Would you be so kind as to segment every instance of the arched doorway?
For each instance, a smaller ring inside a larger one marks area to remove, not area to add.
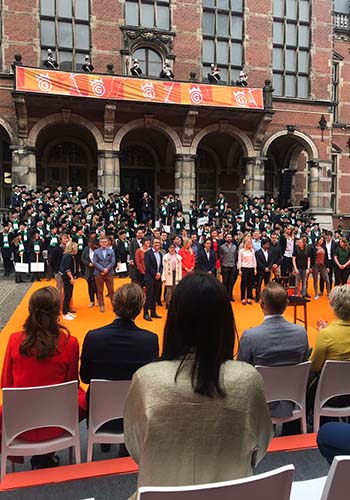
[[[267,159],[265,167],[265,193],[267,197],[275,197],[278,201],[278,205],[284,208],[290,206],[294,206],[299,205],[301,200],[307,195],[308,189],[308,161],[310,159],[310,153],[302,143],[293,134],[288,134],[276,138],[270,145],[267,152]]]
[[[198,199],[203,196],[211,204],[216,202],[218,194],[221,190],[225,193],[225,197],[232,208],[238,207],[239,201],[244,190],[244,180],[243,151],[241,145],[230,135],[223,133],[214,132],[207,135],[201,140],[197,148],[196,171],[196,194]]]
[[[40,134],[38,141],[37,172],[38,185],[41,186],[47,185],[53,188],[60,184],[65,186],[70,185],[74,186],[79,185],[86,191],[97,187],[97,150],[95,140],[88,130],[82,127],[73,124],[67,125],[60,124],[46,129]]]
[[[140,201],[145,190],[154,199],[153,209],[157,209],[160,198],[164,195],[174,191],[175,183],[175,166],[174,162],[175,154],[173,145],[169,138],[165,135],[153,129],[137,128],[130,131],[123,137],[120,147],[120,176],[121,194],[129,193],[132,206],[138,213],[140,209]]]
[[[0,126],[0,174],[1,178],[0,187],[0,208],[8,207],[10,203],[12,187],[12,152],[10,148],[11,141],[6,131]]]

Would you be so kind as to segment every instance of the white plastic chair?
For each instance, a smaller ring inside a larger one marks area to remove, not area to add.
[[[264,366],[256,366],[256,367],[263,379],[266,399],[267,402],[286,401],[291,401],[297,405],[291,416],[278,418],[272,417],[272,424],[283,423],[296,420],[301,419],[301,427],[302,433],[307,433],[306,406],[306,394],[308,378],[311,364],[308,360],[307,362],[293,365],[275,366],[270,367]]]
[[[137,500],[243,500],[289,500],[293,477],[295,469],[293,465],[288,465],[269,472],[258,475],[232,481],[222,482],[192,486],[168,487],[141,487],[138,489]]]
[[[102,425],[116,419],[123,418],[124,412],[124,407],[131,381],[119,381],[101,380],[93,379],[90,383],[89,408],[89,423],[88,436],[87,459],[88,462],[92,461],[93,451],[93,444],[98,443],[109,444],[114,443],[119,444],[124,443],[124,433],[115,433],[107,431],[99,431]]]
[[[80,441],[78,411],[78,381],[72,381],[61,384],[28,388],[8,388],[2,390],[3,398],[1,467],[1,481],[6,473],[7,456],[25,456],[46,454],[70,447],[70,461],[72,457],[72,448],[75,448],[75,457],[76,463],[80,463]],[[19,437],[23,432],[48,427],[57,427],[63,429],[65,433],[55,438],[37,442],[25,441]],[[14,463],[11,467],[14,471]]]
[[[328,474],[328,476],[307,481],[295,482],[292,485],[291,500],[349,500],[349,493],[348,489],[349,485],[350,465],[350,456],[339,456],[334,458]]]
[[[350,416],[350,406],[338,408],[325,405],[327,402],[334,397],[344,395],[350,395],[350,361],[332,361],[328,360],[324,364],[317,387],[314,406],[314,432],[318,432],[320,425],[320,416],[341,417],[346,417]]]

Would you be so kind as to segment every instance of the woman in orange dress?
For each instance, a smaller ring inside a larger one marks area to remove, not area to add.
[[[193,271],[195,266],[195,258],[194,253],[192,247],[192,240],[188,238],[185,238],[183,243],[183,247],[180,249],[179,254],[182,258],[182,277],[184,277],[189,273]]]

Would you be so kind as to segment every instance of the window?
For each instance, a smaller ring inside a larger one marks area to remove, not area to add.
[[[337,184],[338,175],[337,177],[339,158],[340,158],[341,150],[336,146],[332,144],[332,154],[331,158],[332,158],[331,170],[328,171],[328,175],[331,179],[330,189],[331,201],[331,207],[334,213],[337,213],[338,209],[337,204],[337,193],[338,189]]]
[[[133,54],[133,59],[137,59],[141,67],[142,71],[145,76],[159,77],[163,64],[161,56],[154,50],[149,48],[140,48],[135,50]]]
[[[273,7],[273,53],[272,57],[273,65],[273,81],[274,95],[279,96],[305,98],[309,97],[309,77],[311,32],[310,23],[310,4],[309,0],[274,0]]]
[[[89,55],[90,49],[90,9],[88,0],[41,0],[40,3],[41,24],[40,22],[41,40],[41,57],[43,62],[47,57],[47,49],[51,48],[53,51],[60,68],[68,70],[75,69],[81,69],[83,63],[86,55]]]
[[[333,62],[332,69],[332,100],[334,104],[333,109],[333,120],[334,122],[338,122],[338,118],[339,92],[339,63],[337,62]]]
[[[203,0],[202,32],[203,36],[202,50],[203,72],[204,79],[210,71],[210,65],[213,63],[219,67],[222,80],[229,83],[234,82],[239,78],[239,73],[243,64],[243,0]]]
[[[138,26],[148,28],[157,28],[161,30],[170,30],[170,0],[125,0],[125,25]]]
[[[334,11],[337,13],[349,14],[349,0],[334,0]]]

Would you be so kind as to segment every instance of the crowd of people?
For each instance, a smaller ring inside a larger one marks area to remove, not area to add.
[[[293,413],[293,403],[277,402],[267,405],[261,378],[252,366],[295,364],[311,359],[312,381],[317,380],[326,360],[350,360],[350,288],[348,284],[350,260],[348,241],[338,232],[321,231],[316,221],[302,213],[278,208],[272,199],[244,199],[240,211],[233,213],[221,192],[214,209],[202,200],[198,207],[192,202],[188,230],[178,196],[171,195],[161,200],[159,209],[165,207],[167,215],[159,213],[158,224],[154,227],[147,192],[141,205],[145,220],[138,221],[128,202],[128,196],[104,198],[101,192],[84,195],[80,189],[58,187],[54,194],[47,190],[29,193],[17,186],[12,197],[12,208],[1,235],[1,247],[6,274],[11,272],[12,256],[20,263],[44,261],[47,278],[56,277],[56,287],[43,287],[32,294],[29,304],[29,315],[22,330],[10,336],[3,366],[1,387],[17,387],[47,385],[78,379],[78,342],[60,322],[61,309],[65,320],[74,320],[76,312],[70,309],[75,280],[79,275],[86,279],[90,307],[98,305],[102,314],[105,310],[105,287],[117,319],[110,324],[87,333],[82,346],[80,379],[88,385],[92,379],[132,380],[123,421],[115,421],[112,428],[125,433],[126,447],[121,448],[121,455],[129,453],[139,464],[139,485],[178,485],[199,482],[223,481],[249,475],[266,451],[272,432],[271,417],[287,417]],[[287,287],[280,285],[287,279],[294,292],[308,297],[308,275],[313,275],[315,300],[326,290],[336,317],[332,323],[318,322],[319,333],[311,357],[306,329],[285,320],[282,316],[288,303]],[[232,307],[234,283],[241,276],[241,300],[244,305],[252,304],[253,290],[264,314],[263,324],[243,332],[239,342]],[[168,310],[161,358],[157,335],[135,326],[134,319],[142,312],[146,321],[160,318],[156,308],[164,300]],[[335,430],[324,425],[319,445],[327,460],[331,461],[330,445],[348,433],[348,427]],[[51,454],[32,458],[32,468],[38,468],[58,465],[57,457]],[[79,388],[78,399],[81,419],[85,418],[90,396]],[[29,440],[47,439],[49,430],[42,429],[23,436]],[[114,289],[114,274],[130,277],[132,282]],[[284,433],[299,432],[293,425],[285,425]],[[212,435],[215,439],[203,440],[203,433]]]
[[[294,286],[294,293],[310,298],[309,276],[313,276],[314,296],[316,300],[326,291],[328,296],[333,285],[347,284],[350,271],[350,257],[349,242],[339,230],[333,232],[321,230],[315,218],[305,212],[308,200],[303,200],[302,208],[295,210],[279,208],[272,197],[268,201],[263,197],[251,199],[245,196],[236,211],[227,203],[224,193],[219,193],[216,203],[211,205],[202,196],[197,205],[192,199],[187,221],[184,214],[181,200],[177,194],[164,196],[160,199],[156,218],[152,198],[145,192],[137,210],[131,206],[129,193],[122,196],[110,193],[106,198],[101,191],[84,193],[80,186],[58,186],[53,191],[48,188],[27,192],[25,186],[15,186],[12,196],[10,214],[5,218],[0,236],[0,246],[6,277],[15,269],[15,282],[21,282],[28,271],[32,281],[55,276],[59,287],[65,292],[64,311],[67,320],[73,318],[68,306],[76,277],[86,277],[91,308],[96,303],[104,311],[103,289],[106,284],[109,298],[113,296],[113,275],[127,276],[147,289],[144,317],[148,320],[157,317],[156,305],[162,302],[162,283],[165,290],[164,301],[169,304],[174,287],[192,270],[201,270],[221,278],[233,302],[233,290],[237,277],[241,277],[241,300],[243,304],[251,304],[254,298],[258,303],[262,285],[273,279],[285,279],[289,286]]]

